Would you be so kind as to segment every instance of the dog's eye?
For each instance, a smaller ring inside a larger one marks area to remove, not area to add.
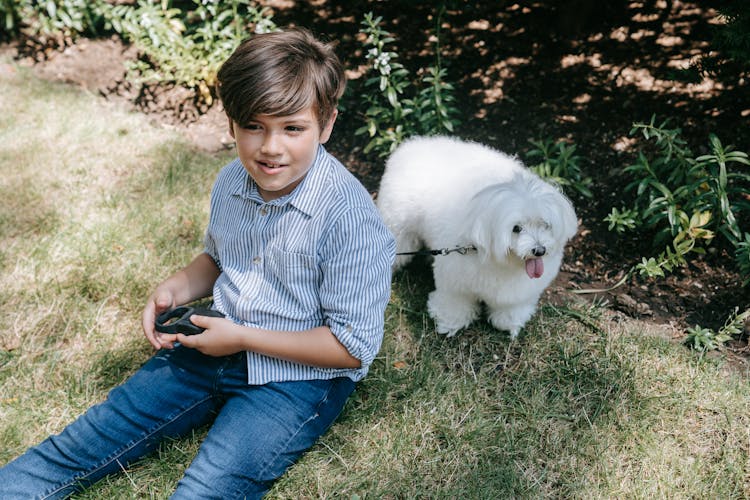
[[[520,233],[522,231],[522,227],[518,225],[515,225],[512,230],[515,233]]]

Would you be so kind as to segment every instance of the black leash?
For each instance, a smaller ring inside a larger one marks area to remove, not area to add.
[[[458,253],[464,255],[471,251],[477,251],[476,247],[472,246],[463,246],[465,247],[445,248],[441,249],[425,250],[410,252],[400,252],[395,255],[430,255],[434,256],[439,255],[446,255],[452,253]]]

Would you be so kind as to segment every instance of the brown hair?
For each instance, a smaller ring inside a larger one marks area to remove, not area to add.
[[[346,86],[346,78],[342,66],[331,45],[317,40],[310,31],[300,28],[294,28],[289,30],[255,35],[243,41],[221,67],[217,73],[219,95],[228,116],[241,126],[247,125],[258,115],[288,116],[310,106],[316,111],[321,130],[333,114]]]

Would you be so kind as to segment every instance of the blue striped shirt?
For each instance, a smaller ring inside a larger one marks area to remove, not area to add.
[[[225,166],[220,172],[212,190],[210,218],[205,239],[205,252],[214,259],[221,272],[213,288],[214,307],[238,324],[271,330],[300,331],[324,325],[328,327],[350,354],[362,362],[359,369],[320,368],[247,352],[248,384],[261,384],[276,381],[323,379],[345,376],[357,381],[364,377],[381,346],[384,327],[384,311],[390,297],[391,267],[395,254],[395,244],[392,236],[383,223],[368,192],[336,159],[320,146],[313,165],[299,185],[288,195],[266,202],[260,197],[255,183],[238,159]]]

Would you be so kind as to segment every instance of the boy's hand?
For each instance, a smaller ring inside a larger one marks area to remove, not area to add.
[[[174,336],[176,341],[180,342],[183,346],[196,349],[202,353],[211,356],[227,356],[245,350],[243,342],[243,327],[234,323],[228,319],[215,317],[203,316],[195,314],[190,317],[190,321],[196,325],[206,329],[203,333],[189,336],[179,333]]]
[[[158,288],[149,298],[143,311],[142,326],[145,335],[154,349],[173,348],[177,335],[160,333],[155,330],[155,322],[157,315],[175,306],[175,298],[170,290]]]

